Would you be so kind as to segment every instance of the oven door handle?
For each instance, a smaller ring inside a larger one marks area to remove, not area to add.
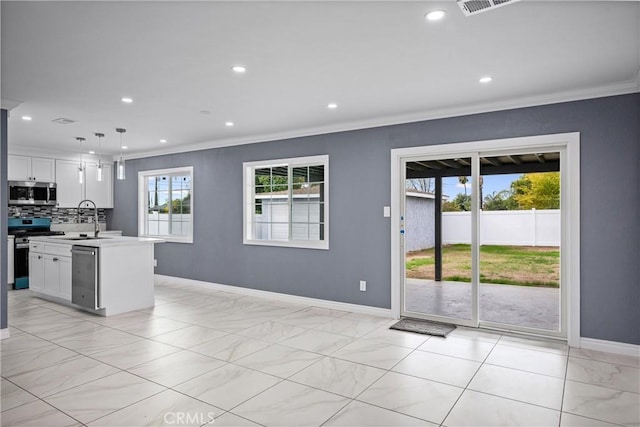
[[[29,247],[29,243],[16,243],[15,246],[16,249],[28,249]]]

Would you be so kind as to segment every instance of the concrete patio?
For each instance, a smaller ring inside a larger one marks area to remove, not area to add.
[[[551,331],[558,331],[560,326],[560,288],[552,288],[489,284],[480,283],[480,312],[479,317],[481,321],[489,321],[509,325],[521,326]],[[471,319],[471,283],[425,280],[407,278],[405,289],[406,311],[444,316],[460,319]]]

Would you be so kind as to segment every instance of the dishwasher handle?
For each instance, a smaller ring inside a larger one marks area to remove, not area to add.
[[[96,252],[93,250],[84,250],[72,249],[71,252],[73,254],[86,255],[91,256],[95,256]]]

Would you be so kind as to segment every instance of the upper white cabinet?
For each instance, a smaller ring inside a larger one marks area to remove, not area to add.
[[[102,181],[97,181],[97,171],[98,169],[96,163],[87,163],[85,166],[85,198],[94,201],[99,208],[113,208],[113,163],[103,163],[103,177]]]
[[[28,181],[51,182],[55,182],[55,160],[48,158],[33,157],[14,155],[7,155],[8,175],[8,179],[11,180]]]
[[[89,199],[95,202],[98,208],[113,208],[113,163],[103,163],[103,181],[97,181],[97,166],[94,162],[84,164],[83,183],[79,183],[79,161],[56,160],[56,175],[58,206],[68,208],[77,208],[79,203],[85,199]],[[90,203],[83,207],[93,207]]]

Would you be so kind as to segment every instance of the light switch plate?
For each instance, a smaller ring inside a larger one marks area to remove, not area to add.
[[[384,217],[390,217],[391,212],[390,207],[391,206],[384,206],[383,212]]]

